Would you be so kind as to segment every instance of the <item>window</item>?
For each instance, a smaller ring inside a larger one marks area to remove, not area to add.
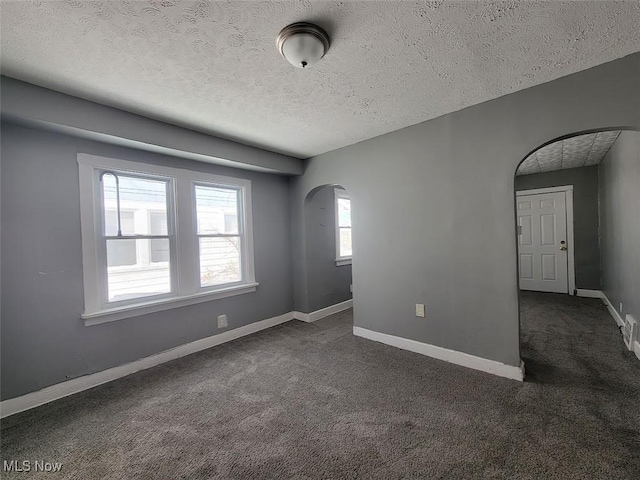
[[[161,244],[168,250],[170,243],[174,242],[175,236],[169,234],[167,227],[170,210],[168,206],[172,181],[171,179],[104,170],[98,170],[98,187],[102,201],[100,210],[102,226],[98,249],[99,255],[102,251],[106,257],[106,301],[113,304],[129,302],[147,297],[162,296],[173,292],[169,258],[164,262],[157,264],[151,264],[152,243]],[[150,209],[158,210],[157,217],[160,223],[164,222],[164,231],[151,232],[148,218]]]
[[[338,266],[351,264],[352,254],[351,214],[351,202],[348,193],[342,189],[335,189],[335,212],[336,234],[336,263]]]
[[[250,204],[251,185],[248,180],[223,177],[184,170],[79,154],[83,259],[85,294],[85,323],[93,324],[253,291],[257,285],[254,278]]]
[[[199,242],[200,279],[200,286],[205,287],[241,281],[241,241],[242,235],[238,227],[238,215],[240,207],[240,193],[237,189],[199,185],[195,187],[198,238]]]

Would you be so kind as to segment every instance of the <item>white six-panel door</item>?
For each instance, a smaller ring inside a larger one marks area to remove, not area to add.
[[[516,198],[517,208],[517,217],[519,229],[518,241],[519,283],[520,289],[561,293],[568,293],[567,217],[565,192],[560,192],[525,195],[520,192]]]

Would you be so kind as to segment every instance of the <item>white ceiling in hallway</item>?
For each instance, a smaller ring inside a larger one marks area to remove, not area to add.
[[[406,1],[187,1],[169,0],[125,1],[68,1],[5,0],[1,2],[2,74],[160,120],[303,158],[332,150],[619,58],[640,50],[640,2],[592,2],[484,1],[480,2]],[[325,59],[308,71],[292,68],[279,54],[274,43],[279,30],[291,22],[314,21],[327,30],[333,43]]]
[[[600,163],[619,135],[621,131],[606,131],[576,136],[555,142],[541,148],[527,157],[518,167],[516,175],[524,175],[548,172],[558,170],[596,165]]]

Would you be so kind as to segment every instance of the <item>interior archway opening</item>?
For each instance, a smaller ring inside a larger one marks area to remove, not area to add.
[[[306,313],[310,322],[337,313],[344,312],[349,318],[349,325],[353,324],[352,305],[353,286],[352,268],[353,246],[351,196],[343,186],[336,184],[318,186],[306,196],[304,204],[307,296]]]
[[[610,342],[618,342],[614,348],[626,347],[633,354],[635,348],[633,339],[628,346],[622,339],[626,320],[640,318],[640,303],[637,299],[640,271],[627,264],[640,261],[640,158],[640,132],[623,128],[605,128],[598,130],[571,134],[547,142],[526,156],[516,168],[514,183],[521,357],[527,367],[527,378],[533,379],[551,376],[559,364],[573,369],[576,365],[599,364],[602,351],[613,346]],[[569,362],[565,355],[576,357]],[[636,295],[631,293],[635,284]]]

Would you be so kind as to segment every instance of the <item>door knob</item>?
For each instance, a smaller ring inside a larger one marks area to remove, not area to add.
[[[562,251],[566,251],[567,249],[567,247],[565,246],[561,246],[560,250]]]

